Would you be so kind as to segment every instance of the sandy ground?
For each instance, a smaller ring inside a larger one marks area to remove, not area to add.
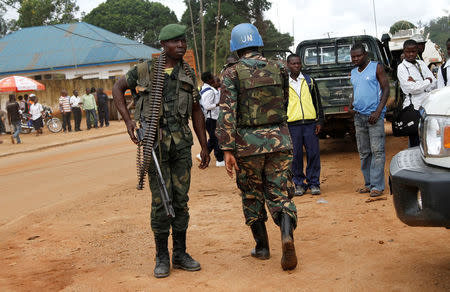
[[[185,291],[194,289],[212,291],[450,291],[450,233],[447,229],[409,227],[397,220],[391,197],[387,194],[387,200],[365,203],[366,196],[354,192],[362,183],[356,146],[350,139],[321,141],[322,177],[322,196],[314,197],[309,194],[294,199],[299,212],[299,225],[294,234],[299,262],[297,270],[285,272],[280,267],[280,232],[270,219],[268,226],[272,258],[261,262],[248,254],[254,245],[249,228],[245,226],[239,194],[234,181],[227,177],[224,169],[215,167],[213,158],[210,168],[202,171],[193,165],[190,195],[191,222],[188,234],[188,251],[203,265],[200,272],[173,270],[169,278],[156,279],[152,276],[155,252],[153,237],[149,226],[150,194],[147,186],[143,192],[135,189],[135,148],[125,133],[112,136],[0,158],[0,291]],[[84,140],[86,135],[99,135],[110,128],[67,134],[52,134],[36,137],[43,146],[76,134],[75,140]],[[392,156],[407,145],[406,139],[387,135],[386,174]],[[14,149],[2,135],[5,143],[0,146],[3,153]],[[24,147],[32,142],[35,137],[24,137]],[[117,124],[110,127],[117,127],[118,132],[125,130]],[[200,147],[194,145],[193,158]]]

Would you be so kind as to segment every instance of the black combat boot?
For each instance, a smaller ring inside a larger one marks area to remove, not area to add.
[[[155,234],[156,254],[156,263],[154,271],[154,277],[159,278],[163,278],[169,276],[170,272],[170,260],[168,248],[168,234]]]
[[[252,233],[255,240],[256,244],[255,248],[251,250],[251,256],[262,260],[266,260],[270,258],[270,252],[267,232],[266,228],[265,223],[264,221],[259,220],[255,222],[251,225],[251,227]]]
[[[186,251],[186,231],[179,232],[174,230],[172,234],[173,244],[173,249],[172,260],[173,268],[179,269],[183,269],[189,271],[197,271],[201,269],[200,264],[189,255]]]
[[[290,270],[294,269],[297,265],[297,259],[295,249],[293,234],[293,225],[291,217],[285,213],[281,213],[280,224],[282,243],[282,253],[281,265],[284,270]]]

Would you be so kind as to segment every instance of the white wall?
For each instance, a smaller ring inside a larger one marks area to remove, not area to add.
[[[43,71],[30,73],[18,74],[19,75],[31,77],[36,75],[55,74],[65,74],[66,78],[64,79],[70,79],[79,78],[80,76],[84,79],[91,79],[95,78],[102,79],[107,79],[111,76],[120,76],[125,74],[130,68],[134,63],[120,63],[122,64],[101,65],[97,66],[85,67],[81,67],[68,69],[47,71]]]

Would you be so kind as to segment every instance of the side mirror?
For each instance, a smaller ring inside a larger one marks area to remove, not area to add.
[[[390,38],[389,34],[385,33],[386,34],[383,34],[381,38],[381,42],[384,43],[389,42],[391,40],[391,36]]]

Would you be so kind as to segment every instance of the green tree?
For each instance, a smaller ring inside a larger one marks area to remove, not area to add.
[[[142,42],[147,45],[157,48],[161,47],[158,40],[159,33],[162,27],[170,23],[178,23],[175,13],[165,6],[159,3],[146,0],[108,0],[103,3],[84,16],[83,21],[92,24],[134,40]]]
[[[292,44],[293,38],[286,34],[282,34],[278,32],[273,24],[268,20],[264,20],[263,13],[269,9],[272,4],[266,0],[222,0],[221,5],[221,11],[219,19],[219,28],[217,58],[217,69],[220,70],[226,61],[227,56],[231,54],[229,44],[232,28],[239,23],[248,22],[253,23],[258,29],[262,37],[265,44],[264,49],[288,49]],[[217,9],[218,1],[214,0],[203,0],[203,12],[205,25],[206,57],[207,62],[206,67],[209,72],[213,70],[215,31],[216,33]],[[194,25],[196,33],[197,44],[200,44],[200,22],[199,18],[200,8],[199,1],[197,0],[185,0],[186,5],[188,1],[192,2],[191,3]],[[193,38],[191,24],[191,20],[189,10],[186,10],[182,16],[181,23],[188,26],[188,46],[193,49]],[[201,48],[199,47],[199,56],[201,56]]]
[[[443,51],[445,52],[446,48],[446,42],[447,40],[450,36],[450,14],[449,16],[445,16],[431,20],[429,24],[425,25],[425,35],[429,34],[429,38],[435,43],[440,46]]]
[[[402,30],[414,28],[416,28],[416,26],[410,22],[403,20],[395,22],[392,26],[391,25],[389,32],[392,34],[390,35],[394,35],[397,31]]]
[[[6,9],[3,3],[1,1],[0,4],[0,38],[4,36],[7,32],[7,22],[4,18],[4,14],[6,11]]]
[[[18,10],[19,18],[15,21],[11,21],[13,30],[20,28],[52,24],[67,23],[77,21],[75,14],[79,9],[75,0],[11,0],[7,2],[10,5],[19,5]]]

